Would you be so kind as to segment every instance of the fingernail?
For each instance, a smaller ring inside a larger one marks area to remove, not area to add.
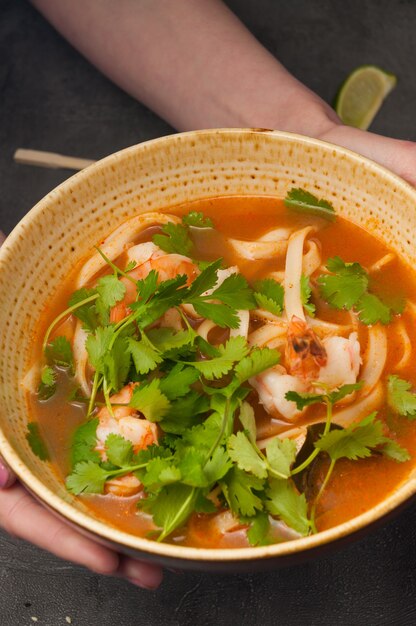
[[[1,459],[0,461],[0,489],[6,488],[10,486],[14,481],[14,476],[2,461]]]
[[[151,586],[138,579],[130,578],[126,578],[127,581],[134,585],[147,590],[151,591],[155,591],[158,587],[160,585],[155,586]]]
[[[121,574],[135,584],[143,587],[147,589],[156,589],[161,584],[163,577],[163,573],[160,567],[131,559],[126,559],[122,564],[120,570]]]

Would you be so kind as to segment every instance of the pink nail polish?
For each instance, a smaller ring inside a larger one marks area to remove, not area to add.
[[[137,579],[127,577],[129,578],[125,579],[132,584],[141,588],[146,589],[144,590],[155,591],[158,587],[160,585],[154,586],[152,586],[148,585]]]
[[[14,481],[14,476],[10,471],[8,468],[0,458],[0,489],[3,489],[8,487],[12,485]]]

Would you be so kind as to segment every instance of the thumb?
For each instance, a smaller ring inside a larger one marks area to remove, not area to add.
[[[5,463],[0,456],[0,489],[4,489],[9,487],[17,480],[14,474]]]
[[[416,186],[416,143],[409,141],[395,139],[360,130],[352,127],[341,125],[335,125],[325,132],[319,138],[352,150],[382,165],[397,174],[411,184]]]

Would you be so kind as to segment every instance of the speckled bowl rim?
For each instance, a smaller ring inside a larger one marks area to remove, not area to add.
[[[340,540],[365,529],[390,514],[416,494],[416,476],[410,477],[382,502],[363,514],[330,529],[314,535],[282,543],[259,547],[228,549],[216,549],[196,548],[157,542],[121,531],[76,509],[43,484],[22,461],[9,443],[0,426],[0,451],[4,459],[20,480],[38,499],[46,503],[51,510],[59,514],[86,533],[91,533],[108,542],[117,544],[122,548],[133,550],[150,559],[154,556],[174,561],[239,562],[246,562],[299,555]],[[37,218],[38,214],[43,213],[51,201],[51,194],[58,190],[64,192],[74,181],[78,184],[88,179],[91,174],[108,165],[116,166],[126,157],[151,145],[163,150],[165,145],[174,143],[178,137],[197,137],[208,133],[217,135],[234,133],[238,134],[257,133],[266,134],[273,137],[295,141],[306,146],[313,146],[331,150],[335,155],[346,158],[352,163],[362,166],[381,176],[411,197],[416,207],[416,191],[410,184],[380,165],[354,152],[327,142],[291,133],[262,129],[224,129],[203,130],[171,135],[132,146],[116,152],[93,164],[66,180],[36,204],[16,226],[0,250],[0,259],[24,234],[26,224]]]

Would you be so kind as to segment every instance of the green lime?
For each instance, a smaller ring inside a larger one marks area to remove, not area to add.
[[[389,73],[374,65],[363,65],[354,70],[347,78],[339,89],[335,104],[335,109],[339,117],[345,124],[365,130],[369,127],[380,108],[384,100],[396,85],[397,79],[395,75]]]

